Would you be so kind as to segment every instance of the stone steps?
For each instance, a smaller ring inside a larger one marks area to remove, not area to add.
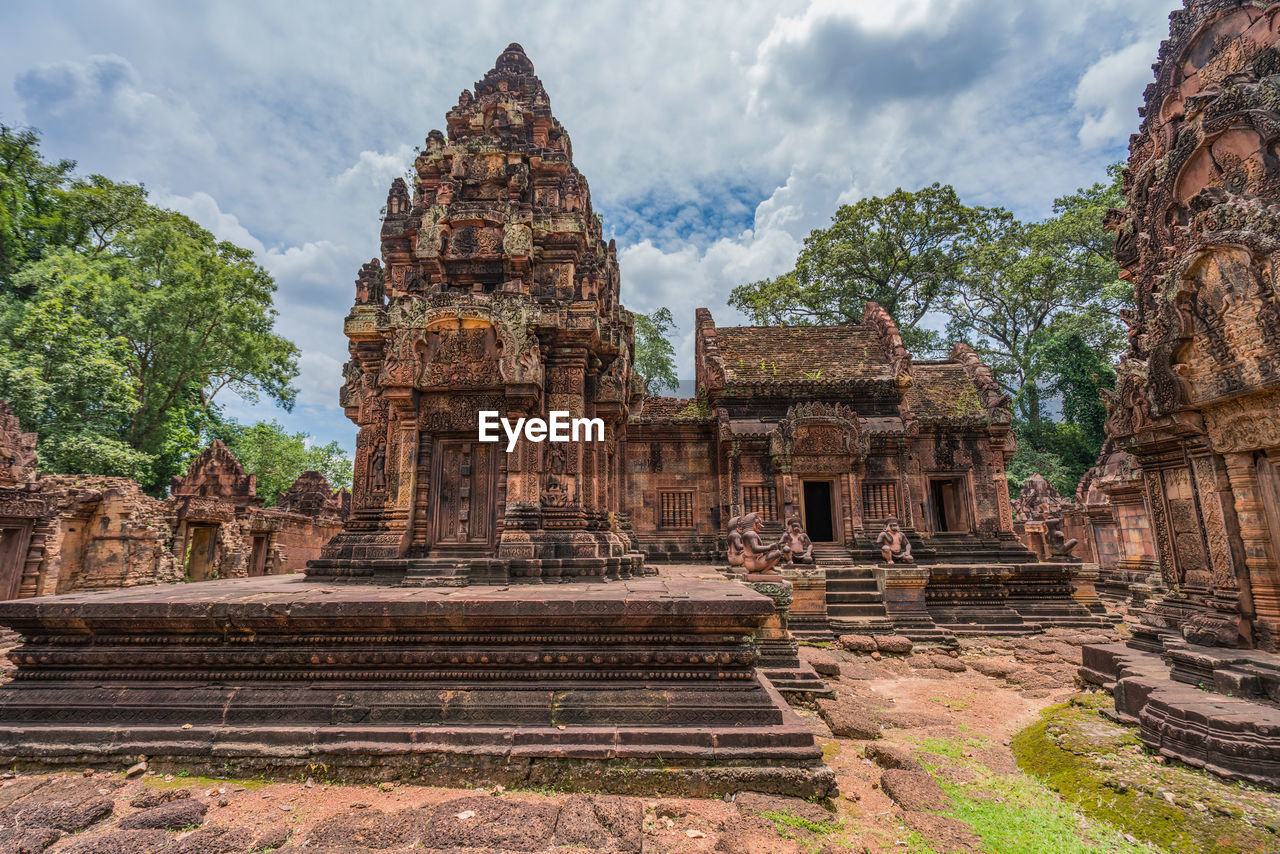
[[[872,569],[866,566],[856,566],[849,563],[848,550],[845,549],[845,565],[826,568],[826,605],[828,619],[835,633],[860,634],[887,634],[893,632],[893,624],[889,617]]]

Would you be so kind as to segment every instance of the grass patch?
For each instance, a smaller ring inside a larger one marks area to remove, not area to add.
[[[840,821],[833,816],[833,820],[828,822],[816,822],[786,811],[764,811],[760,814],[765,818],[773,822],[781,834],[783,827],[799,829],[818,835],[826,835],[834,832],[840,828]]]
[[[1086,816],[1037,780],[1021,773],[998,774],[965,753],[988,744],[983,738],[956,739],[922,738],[915,741],[921,749],[918,758],[952,800],[954,806],[941,814],[963,821],[982,838],[982,850],[991,854],[1158,854],[1158,848],[1126,840],[1122,831],[1101,820]],[[945,766],[963,771],[963,783],[956,782],[937,772]],[[908,848],[915,843],[913,838],[907,840]]]
[[[938,703],[953,711],[962,711],[967,708],[968,704],[964,701],[944,698],[940,697],[930,697],[930,701]]]
[[[1140,743],[1134,731],[1101,717],[1097,709],[1111,701],[1104,695],[1081,695],[1070,702],[1045,709],[1039,720],[1015,736],[1011,745],[1019,766],[1092,819],[1115,826],[1137,838],[1170,851],[1194,851],[1209,854],[1236,854],[1243,851],[1273,851],[1280,847],[1280,816],[1274,808],[1280,799],[1263,796],[1250,787],[1226,783],[1200,771],[1183,766],[1158,764]]]
[[[954,800],[955,806],[948,814],[967,823],[983,839],[983,849],[994,854],[1151,854],[1157,850],[1146,845],[1130,843],[1115,828],[1087,820],[1045,787],[1021,775],[1001,775],[964,786],[941,781],[943,788]]]
[[[789,811],[766,810],[759,813],[762,817],[772,822],[777,833],[784,838],[798,842],[810,852],[816,852],[825,844],[830,841],[832,835],[840,830],[842,826],[840,819],[833,815],[830,821],[817,822],[797,815]]]

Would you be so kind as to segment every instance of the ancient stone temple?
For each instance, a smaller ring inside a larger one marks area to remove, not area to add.
[[[698,310],[695,344],[698,400],[657,399],[646,403],[627,444],[636,538],[650,555],[684,557],[708,553],[727,518],[756,511],[772,530],[797,515],[821,555],[851,550],[876,558],[875,537],[890,517],[897,518],[923,556],[968,550],[1025,560],[1013,532],[1004,463],[1014,448],[1008,402],[973,352],[960,344],[946,361],[916,361],[906,350],[893,320],[880,306],[868,302],[862,325],[849,327],[717,327],[708,309]]]
[[[0,687],[0,759],[114,765],[141,752],[155,765],[305,777],[317,768],[352,779],[418,778],[471,786],[494,782],[713,795],[749,789],[824,798],[834,792],[834,778],[812,733],[758,670],[755,639],[768,624],[785,644],[773,600],[739,583],[712,578],[645,576],[629,535],[623,495],[624,432],[640,387],[632,373],[633,333],[612,245],[604,245],[585,179],[573,166],[570,141],[521,47],[513,44],[447,115],[448,135],[432,130],[416,163],[415,187],[393,182],[382,230],[382,259],[363,266],[346,329],[351,354],[340,404],[360,428],[350,518],[306,574],[60,596],[0,603],[0,623],[22,633],[16,678]],[[480,436],[486,412],[507,419],[584,419],[587,429],[562,441]],[[233,488],[253,486],[213,448],[206,465],[209,480]],[[306,497],[285,495],[281,504],[307,506]],[[200,489],[174,497],[196,503]]]
[[[354,307],[345,324],[351,354],[340,401],[358,428],[352,521],[311,571],[320,577],[369,571],[371,565],[417,578],[491,580],[629,576],[641,563],[623,529],[621,441],[639,386],[631,371],[632,322],[619,303],[620,278],[613,241],[605,245],[586,179],[573,165],[570,138],[550,110],[549,99],[524,52],[514,45],[447,115],[448,136],[432,130],[416,161],[417,182],[412,191],[399,179],[390,188],[382,231],[382,256],[360,270]],[[500,430],[498,442],[478,442],[479,414],[487,410],[509,418],[548,418],[552,411],[602,422],[603,435],[594,441],[520,442],[509,453]]]
[[[632,419],[627,439],[627,486],[636,540],[651,560],[711,559],[724,554],[727,523],[753,514],[762,521],[765,540],[780,538],[785,520],[798,518],[812,543],[813,569],[788,569],[795,591],[790,624],[807,635],[835,632],[903,633],[920,640],[948,640],[956,633],[1040,631],[1045,625],[1095,625],[1096,599],[1075,600],[1078,565],[1049,554],[1043,562],[1014,535],[1005,464],[1015,449],[1008,400],[973,350],[957,343],[946,360],[915,360],[905,347],[895,323],[882,307],[869,302],[858,326],[718,327],[707,309],[697,311],[695,347],[697,399],[650,398]],[[913,560],[885,566],[880,535],[892,525],[906,542]]]
[[[192,460],[185,475],[173,479],[169,498],[157,499],[147,495],[135,481],[121,477],[39,474],[35,466],[36,434],[25,433],[5,403],[0,400],[0,459],[9,463],[0,467],[0,594],[13,598],[142,585],[299,572],[342,527],[348,493],[334,490],[320,472],[303,473],[272,509],[264,507],[253,479],[219,440]]]
[[[1118,713],[1139,723],[1142,740],[1166,754],[1231,775],[1280,784],[1280,715],[1273,704],[1280,689],[1280,501],[1280,294],[1276,265],[1280,243],[1280,111],[1274,94],[1280,82],[1280,4],[1192,0],[1171,15],[1171,37],[1160,46],[1155,82],[1146,89],[1142,128],[1131,140],[1123,209],[1112,213],[1117,259],[1135,290],[1136,309],[1106,427],[1116,450],[1128,454],[1141,481],[1154,536],[1154,556],[1169,592],[1150,603],[1129,645],[1086,649],[1085,676],[1114,688]]]
[[[1139,604],[1154,592],[1163,588],[1155,555],[1154,539],[1146,509],[1146,500],[1141,473],[1128,452],[1114,448],[1114,440],[1107,439],[1098,462],[1082,479],[1067,517],[1075,519],[1083,540],[1092,544],[1092,552],[1101,569],[1097,586],[1100,595],[1119,600],[1132,600]]]

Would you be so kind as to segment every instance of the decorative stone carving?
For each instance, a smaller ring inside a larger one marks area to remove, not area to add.
[[[763,525],[759,513],[749,513],[742,518],[743,536],[743,568],[746,572],[754,574],[776,572],[775,567],[786,554],[782,542],[766,545],[760,535]]]
[[[730,567],[742,567],[745,561],[742,522],[741,517],[734,516],[730,519],[727,526],[727,557]]]
[[[24,433],[19,422],[6,401],[0,400],[0,486],[11,486],[32,481],[36,478],[36,459],[35,450],[37,437],[35,433]]]
[[[814,564],[813,543],[803,529],[799,516],[791,515],[787,521],[787,529],[783,539],[783,545],[788,557],[788,562],[794,564]]]
[[[413,187],[400,178],[391,183],[381,235],[381,264],[365,264],[358,281],[357,305],[346,324],[352,358],[344,372],[343,407],[358,425],[353,517],[310,572],[316,578],[370,573],[369,559],[427,568],[407,583],[466,584],[473,561],[487,580],[627,576],[641,570],[641,555],[625,550],[610,520],[623,511],[621,486],[606,465],[625,439],[625,421],[639,389],[633,371],[633,320],[621,307],[616,247],[604,241],[587,182],[575,168],[568,133],[550,113],[550,100],[519,45],[512,45],[446,116],[448,133],[432,130],[415,160]],[[498,446],[477,442],[477,409],[546,419],[551,409],[608,421],[605,445],[553,443],[546,453],[508,453]]]
[[[883,560],[885,564],[904,563],[910,564],[915,562],[911,552],[911,545],[908,539],[901,529],[897,518],[890,517],[877,538]]]

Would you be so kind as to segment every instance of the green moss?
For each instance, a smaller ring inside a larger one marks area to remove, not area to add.
[[[797,842],[810,852],[816,852],[828,843],[839,842],[832,836],[841,830],[842,824],[833,814],[832,821],[816,822],[790,812],[791,811],[764,811],[759,814],[774,824],[775,830],[780,836]]]
[[[196,776],[188,772],[178,771],[173,780],[166,780],[160,776],[150,776],[141,778],[142,783],[153,788],[164,790],[169,789],[186,788],[201,791],[223,787],[242,787],[247,790],[259,789],[276,782],[260,778],[243,778]]]
[[[1157,850],[1145,844],[1128,842],[1120,831],[1103,821],[1088,818],[1036,780],[1021,773],[996,774],[978,760],[964,755],[989,743],[983,738],[964,739],[920,738],[913,741],[920,746],[916,756],[952,800],[952,808],[941,814],[963,821],[982,838],[982,850],[991,854],[1153,854]],[[962,771],[958,776],[967,782],[957,783],[938,773],[943,766]]]
[[[1098,706],[1109,702],[1105,695],[1084,695],[1068,703],[1048,708],[1038,721],[1015,736],[1011,745],[1019,766],[1092,819],[1108,823],[1137,838],[1170,851],[1229,852],[1276,850],[1279,841],[1273,829],[1277,824],[1276,813],[1244,787],[1228,784],[1190,768],[1160,765],[1143,748],[1133,731],[1099,716]],[[1255,811],[1245,821],[1244,810]]]

